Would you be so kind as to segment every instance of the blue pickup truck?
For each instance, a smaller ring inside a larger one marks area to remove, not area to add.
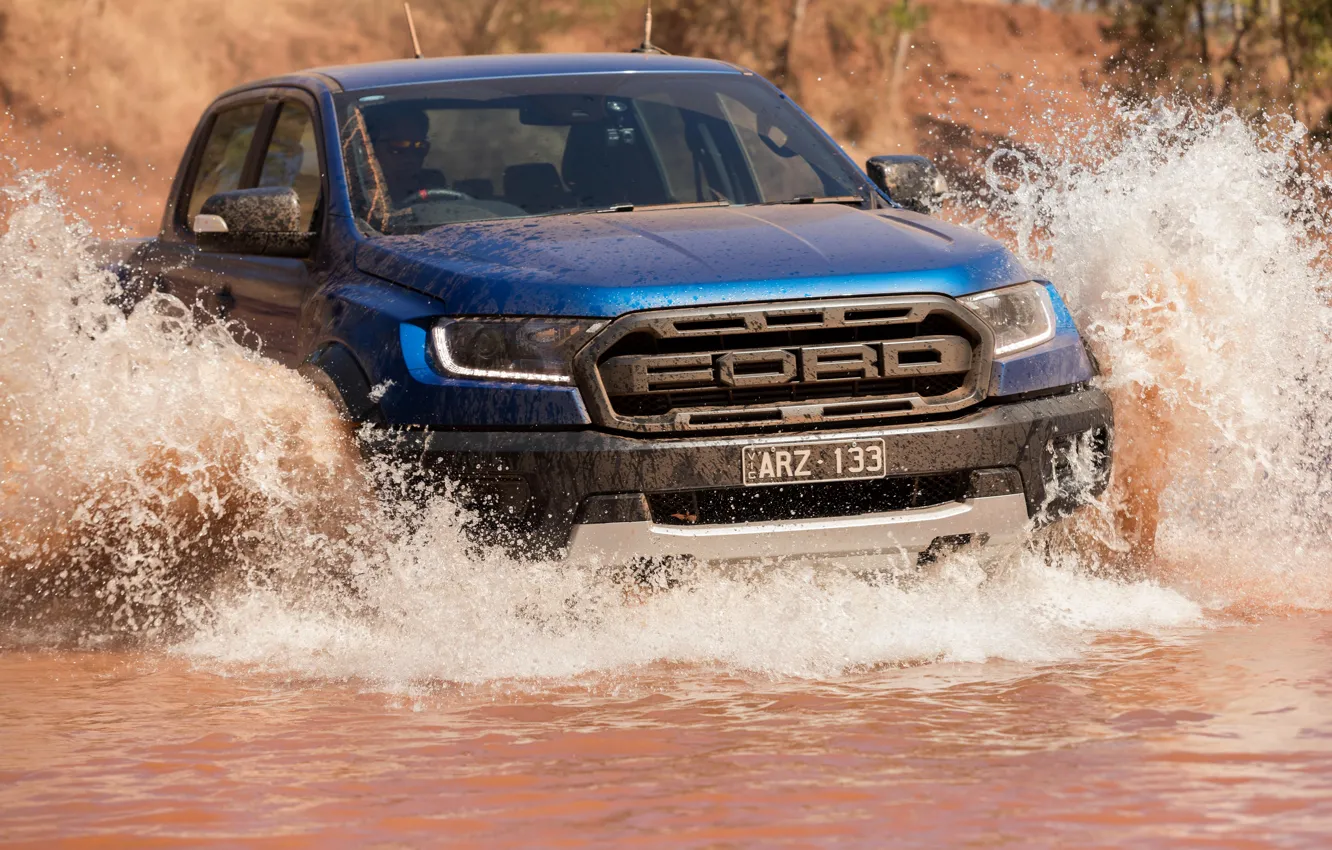
[[[862,169],[781,91],[749,70],[721,62],[652,54],[534,55],[401,61],[316,69],[243,85],[220,96],[204,113],[174,181],[159,236],[138,244],[126,263],[136,278],[226,320],[241,341],[307,375],[380,447],[453,484],[487,530],[503,529],[509,546],[528,555],[618,563],[676,557],[713,561],[807,559],[852,566],[891,554],[927,560],[943,547],[1020,540],[1037,518],[1059,517],[1105,486],[1112,426],[1110,401],[1093,383],[1097,371],[1054,285],[1032,276],[1000,243],[928,216],[940,188],[931,164],[918,157],[875,157]],[[1071,468],[1075,450],[1095,467],[1081,491],[1050,485]]]

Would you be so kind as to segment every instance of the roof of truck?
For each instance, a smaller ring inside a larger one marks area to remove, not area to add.
[[[316,68],[310,71],[332,79],[347,91],[423,83],[515,77],[615,73],[669,72],[680,73],[740,73],[741,69],[722,61],[656,54],[616,53],[595,54],[522,54],[471,56],[430,59],[412,59]]]

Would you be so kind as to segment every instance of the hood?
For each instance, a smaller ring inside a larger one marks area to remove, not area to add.
[[[964,294],[1030,279],[1029,275],[1001,244],[965,229],[901,210],[867,211],[839,205],[784,205],[579,214],[446,225],[421,235],[375,238],[359,245],[356,265],[363,271],[441,299],[450,315],[527,315],[612,317],[637,310],[763,300],[910,293]]]

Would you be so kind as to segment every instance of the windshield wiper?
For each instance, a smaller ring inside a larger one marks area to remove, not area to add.
[[[730,201],[723,199],[713,201],[691,202],[683,202],[660,204],[636,205],[628,203],[614,205],[605,209],[592,211],[601,213],[645,211],[697,209],[730,206]]]
[[[724,199],[715,201],[691,202],[639,205],[628,203],[613,204],[603,208],[585,208],[565,209],[536,214],[528,217],[546,217],[588,214],[600,214],[623,213],[642,211],[674,210],[704,208],[721,207],[730,206],[730,202]]]
[[[865,198],[855,195],[822,197],[811,195],[804,195],[781,201],[765,202],[761,205],[785,205],[808,204],[851,204],[860,205],[866,202]]]

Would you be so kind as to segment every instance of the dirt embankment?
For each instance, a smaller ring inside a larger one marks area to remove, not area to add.
[[[230,0],[226,3],[181,3],[174,0],[144,0],[131,4],[102,0],[7,0],[0,8],[0,96],[0,149],[11,162],[0,169],[66,166],[57,180],[93,222],[147,232],[156,226],[162,196],[200,111],[216,93],[245,80],[311,66],[399,58],[408,54],[409,42],[399,0]],[[963,177],[982,152],[1017,131],[1034,139],[1058,124],[1045,112],[1084,113],[1094,107],[1099,67],[1106,52],[1097,18],[973,0],[920,0],[928,15],[910,37],[891,91],[896,44],[869,25],[876,0],[813,0],[791,55],[792,79],[787,81],[808,109],[857,155],[918,149],[947,162]],[[620,50],[637,42],[642,7],[636,2],[579,3],[528,4],[548,16],[537,21],[529,15],[522,38],[491,38],[487,49]],[[471,0],[416,0],[418,26],[427,54],[459,53],[484,27]],[[782,28],[786,2],[754,2],[754,28],[709,42],[705,50],[745,64],[761,64],[763,41]]]

